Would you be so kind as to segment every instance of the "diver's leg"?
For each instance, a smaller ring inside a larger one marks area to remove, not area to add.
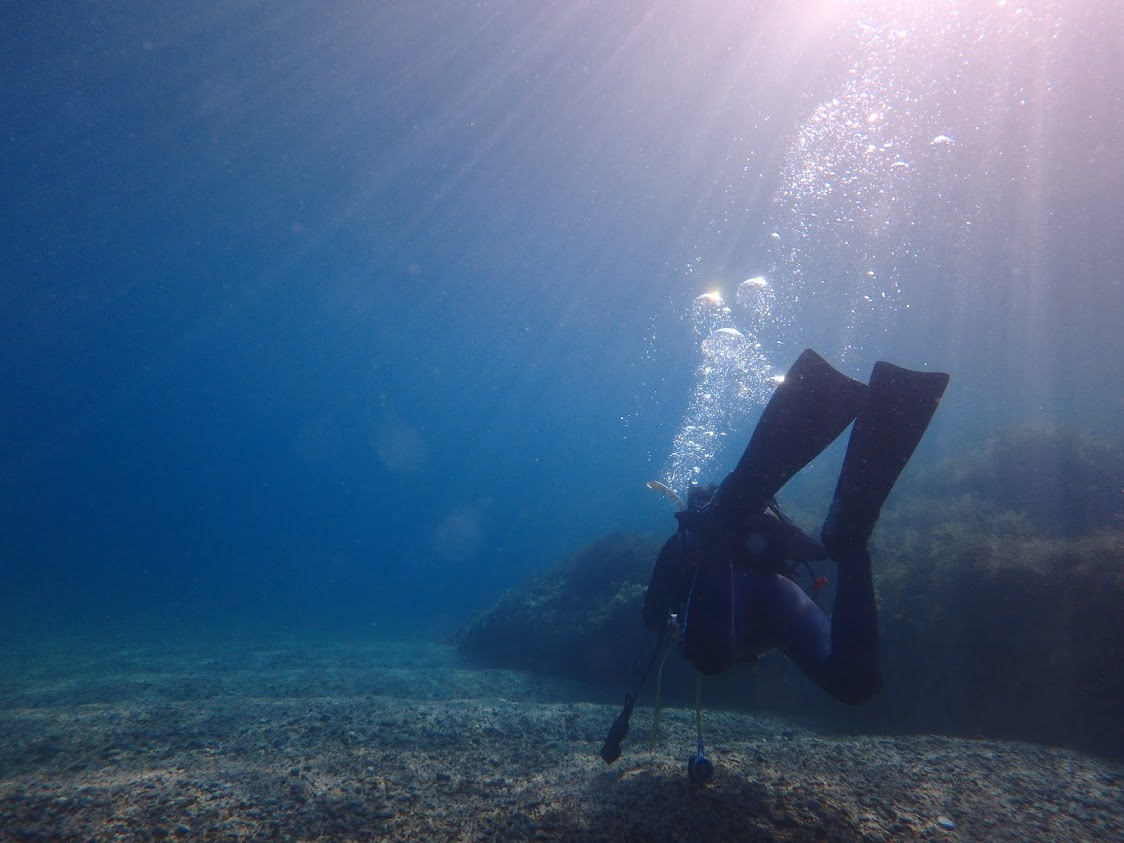
[[[838,578],[831,622],[831,652],[826,665],[825,688],[837,699],[853,705],[864,703],[876,694],[881,688],[878,623],[869,552],[864,548],[838,557]]]
[[[776,574],[751,574],[753,599],[748,608],[750,616],[756,619],[752,641],[743,642],[742,650],[754,656],[771,649],[779,649],[803,672],[819,686],[831,692],[827,684],[827,666],[831,648],[831,625],[821,608],[792,580]]]
[[[793,581],[778,575],[758,575],[753,578],[751,616],[764,618],[767,628],[757,633],[756,640],[741,645],[758,653],[774,647],[785,653],[795,665],[820,687],[840,701],[852,704],[865,702],[878,691],[880,684],[877,625],[874,597],[868,564],[865,577],[858,565],[840,575],[832,617],[830,621],[816,603]]]

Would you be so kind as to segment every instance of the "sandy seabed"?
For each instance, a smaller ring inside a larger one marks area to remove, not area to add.
[[[604,691],[517,672],[468,668],[448,646],[419,643],[370,643],[358,645],[178,646],[67,648],[7,655],[0,666],[0,841],[411,841],[474,840],[813,841],[1124,841],[1124,764],[1033,744],[931,737],[830,737],[777,717],[704,710],[704,735],[716,775],[705,789],[688,784],[685,765],[695,745],[694,710],[667,708],[656,746],[650,748],[651,709],[637,708],[622,759],[608,768],[596,754],[620,704],[605,701]]]

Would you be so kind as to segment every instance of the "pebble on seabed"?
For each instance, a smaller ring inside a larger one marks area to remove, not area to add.
[[[942,828],[950,831],[955,829],[955,824],[953,820],[943,815],[937,818],[936,823]]]

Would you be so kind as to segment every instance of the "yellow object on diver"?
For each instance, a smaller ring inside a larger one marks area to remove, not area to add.
[[[652,480],[646,483],[646,487],[660,492],[676,504],[680,511],[686,510],[686,506],[681,497],[672,489],[660,481]]]

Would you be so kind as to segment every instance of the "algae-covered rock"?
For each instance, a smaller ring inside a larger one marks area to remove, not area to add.
[[[981,501],[1004,509],[1025,513],[1036,528],[1053,535],[1076,536],[1098,529],[1124,526],[1124,452],[1117,445],[1072,428],[1039,424],[1016,427],[1003,431],[985,447],[946,461],[922,474],[918,486],[932,497],[944,497],[968,494]]]
[[[638,658],[646,655],[654,639],[642,624],[640,612],[644,593],[661,544],[654,538],[621,533],[606,536],[577,551],[549,572],[507,593],[496,606],[469,623],[453,637],[458,648],[481,664],[528,669],[593,681],[618,681],[632,676]]]
[[[1011,737],[1069,744],[1114,755],[1124,754],[1124,722],[1119,715],[1124,693],[1124,531],[1102,529],[1064,539],[1037,531],[1026,513],[1005,511],[967,495],[952,501],[912,498],[890,512],[876,551],[876,579],[883,632],[884,693],[874,708],[891,728]]]

